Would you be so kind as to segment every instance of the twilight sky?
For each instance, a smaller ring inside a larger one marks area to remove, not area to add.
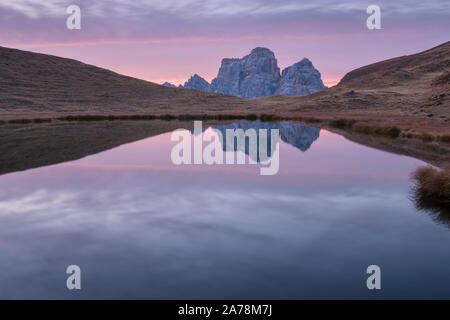
[[[450,40],[450,0],[341,0],[276,0],[107,0],[0,0],[0,45],[76,59],[124,74],[158,83],[168,81],[176,84],[183,83],[193,74],[197,73],[209,81],[216,76],[222,58],[241,57],[257,46],[267,47],[275,52],[281,70],[307,56],[320,72],[326,85],[334,85],[347,72],[355,68],[378,61],[401,55],[419,52]],[[68,30],[66,26],[66,8],[72,4],[80,5],[82,12],[82,30]],[[373,3],[381,7],[381,30],[367,30],[366,25],[366,8]]]

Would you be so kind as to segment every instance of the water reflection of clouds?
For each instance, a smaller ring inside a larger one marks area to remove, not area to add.
[[[64,288],[66,266],[75,263],[82,267],[85,287],[78,297],[89,298],[269,298],[365,297],[354,275],[374,261],[401,273],[407,264],[412,278],[433,273],[443,276],[428,282],[434,293],[443,296],[446,267],[450,262],[445,244],[448,239],[447,231],[423,215],[418,214],[408,199],[409,172],[422,162],[363,147],[333,135],[323,134],[305,154],[281,141],[281,168],[279,176],[261,177],[257,168],[249,166],[220,167],[227,171],[211,169],[204,166],[188,166],[180,172],[170,166],[170,146],[159,142],[154,147],[151,139],[138,142],[140,147],[130,144],[71,163],[0,176],[0,245],[2,273],[0,297],[62,298],[75,297]],[[411,296],[428,296],[419,283],[411,281],[408,292]],[[400,280],[391,277],[392,288],[384,290],[387,298],[402,296],[394,289]],[[336,287],[330,287],[329,279],[333,279]],[[152,170],[139,170],[149,164]],[[169,139],[166,134],[157,140]],[[325,152],[331,144],[330,153]]]

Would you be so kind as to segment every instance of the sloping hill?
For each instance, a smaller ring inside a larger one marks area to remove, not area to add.
[[[239,108],[242,104],[240,99],[223,95],[165,87],[145,81],[125,76],[100,68],[73,60],[47,55],[0,47],[0,113],[4,113],[65,112],[150,112],[193,111],[208,111]]]
[[[419,80],[423,81],[423,77],[430,74],[437,77],[444,71],[450,69],[450,41],[436,47],[417,54],[399,57],[383,61],[359,68],[348,73],[340,81],[339,85],[352,85],[356,87],[360,87],[369,88],[373,87],[378,88],[396,85],[406,85],[412,81]]]
[[[450,135],[450,41],[420,53],[383,61],[359,68],[346,74],[338,85],[308,96],[296,97],[274,96],[252,100],[253,104],[263,111],[276,110],[278,114],[282,114],[287,116],[298,115],[325,120],[340,118],[362,120],[384,125],[397,125],[404,129],[409,129],[413,131],[412,135],[426,134],[441,135]]]

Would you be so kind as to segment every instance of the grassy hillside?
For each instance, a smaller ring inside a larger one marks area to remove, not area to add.
[[[165,87],[145,81],[125,76],[100,68],[73,60],[47,55],[0,47],[0,111],[3,115],[11,113],[16,114],[67,112],[77,113],[84,112],[120,112],[124,113],[143,112],[152,112],[191,111],[195,110],[207,112],[216,110],[235,109],[242,106],[242,101],[238,98],[217,94],[206,93],[197,91]]]
[[[166,115],[232,114],[244,115],[261,114],[304,121],[310,120],[322,127],[332,123],[356,123],[352,129],[368,133],[397,131],[401,137],[422,139],[427,142],[435,141],[439,143],[450,140],[450,41],[439,46],[420,53],[379,62],[357,69],[346,74],[338,85],[308,96],[273,96],[250,100],[199,91],[167,87],[121,75],[110,71],[73,60],[35,53],[0,47],[0,122],[13,119],[58,118],[62,115],[99,115],[104,118],[110,115],[127,115],[146,114]]]

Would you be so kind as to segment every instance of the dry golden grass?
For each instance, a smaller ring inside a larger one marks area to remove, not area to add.
[[[118,74],[109,70],[103,69],[74,60],[19,50],[0,47],[0,119],[4,120],[5,116],[10,115],[14,118],[37,118],[41,114],[56,114],[65,113],[69,114],[102,113],[151,113],[196,112],[208,112],[242,109],[245,101],[236,97],[193,90],[166,87],[149,82]]]
[[[413,173],[412,177],[415,182],[415,184],[412,190],[412,200],[414,201],[416,208],[428,212],[434,220],[447,226],[450,227],[450,170],[439,170],[432,167],[420,167]]]
[[[330,120],[329,125],[334,128],[345,130],[349,130],[352,132],[373,135],[383,136],[391,138],[399,138],[401,131],[398,127],[394,126],[371,125],[360,123],[353,119],[337,119],[335,120]]]
[[[421,197],[425,198],[431,201],[444,204],[450,206],[450,170],[442,170],[436,169],[432,167],[419,167],[413,174],[413,178],[416,182],[416,190],[420,193]]]

